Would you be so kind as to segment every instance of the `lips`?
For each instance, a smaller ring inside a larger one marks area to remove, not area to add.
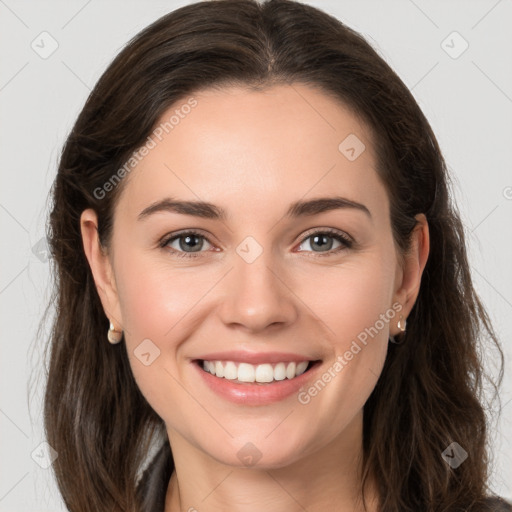
[[[310,380],[314,378],[321,363],[318,358],[289,353],[254,353],[237,351],[211,353],[192,361],[202,381],[219,396],[240,405],[264,405],[273,403],[284,399],[295,393]]]

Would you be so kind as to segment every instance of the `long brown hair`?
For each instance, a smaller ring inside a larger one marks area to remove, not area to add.
[[[105,194],[96,194],[152,132],[158,119],[170,106],[204,88],[240,85],[257,90],[276,84],[302,83],[317,87],[351,108],[372,129],[378,157],[378,172],[390,196],[393,236],[401,252],[407,251],[415,215],[425,213],[430,227],[431,250],[416,303],[408,319],[408,329],[401,344],[391,344],[383,371],[364,409],[364,483],[371,474],[377,479],[381,512],[481,510],[487,490],[488,466],[487,426],[482,392],[485,376],[479,354],[484,341],[503,356],[488,317],[474,289],[467,260],[463,225],[450,199],[447,169],[433,131],[407,87],[364,39],[337,19],[315,8],[288,0],[214,0],[187,5],[162,17],[132,39],[109,66],[89,96],[65,144],[53,188],[48,233],[56,285],[54,295],[55,317],[50,338],[44,417],[47,440],[59,455],[52,466],[64,501],[70,511],[139,511],[136,491],[137,476],[157,435],[166,431],[162,420],[146,401],[134,381],[124,343],[112,347],[106,340],[108,325],[82,246],[79,217],[84,209],[92,208],[98,213],[100,243],[109,248],[114,205],[123,188],[123,182]],[[452,470],[440,454],[454,441],[464,448],[471,460]]]

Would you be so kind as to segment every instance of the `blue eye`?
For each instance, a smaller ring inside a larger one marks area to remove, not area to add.
[[[203,253],[204,243],[212,245],[206,237],[198,231],[193,230],[189,230],[178,234],[165,237],[159,245],[163,248],[168,248],[172,254],[182,258],[194,258],[199,257]],[[313,231],[301,240],[299,247],[311,238],[310,248],[319,248],[319,250],[306,251],[302,250],[299,252],[313,252],[317,256],[328,256],[338,252],[344,249],[350,249],[353,245],[353,241],[349,236],[335,230],[329,229]],[[335,240],[341,245],[333,249],[332,240]],[[173,247],[170,245],[177,242],[177,246]]]

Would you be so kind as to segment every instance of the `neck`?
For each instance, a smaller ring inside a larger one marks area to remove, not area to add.
[[[234,467],[220,463],[188,443],[174,431],[169,435],[176,469],[173,473],[167,490],[165,512],[194,512],[231,510],[229,512],[248,512],[270,509],[274,512],[288,512],[292,510],[307,510],[311,512],[330,510],[357,512],[373,512],[377,510],[375,486],[371,480],[367,486],[365,496],[366,510],[363,505],[361,488],[362,450],[362,415],[356,418],[339,436],[319,449],[283,467],[264,468],[256,467]]]

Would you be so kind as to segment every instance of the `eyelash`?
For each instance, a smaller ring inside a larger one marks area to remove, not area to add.
[[[299,245],[302,245],[305,241],[314,236],[321,234],[328,235],[341,243],[343,246],[321,253],[315,253],[315,257],[321,257],[330,256],[344,249],[351,249],[355,243],[350,237],[330,228],[326,228],[309,233],[300,241]],[[171,242],[187,235],[196,235],[202,238],[212,245],[206,236],[196,230],[192,229],[190,230],[164,237],[159,244],[161,248],[165,248]],[[168,248],[173,255],[182,258],[195,258],[200,256],[205,251],[199,251],[196,253],[188,253],[169,248]],[[309,253],[313,251],[305,251]]]

